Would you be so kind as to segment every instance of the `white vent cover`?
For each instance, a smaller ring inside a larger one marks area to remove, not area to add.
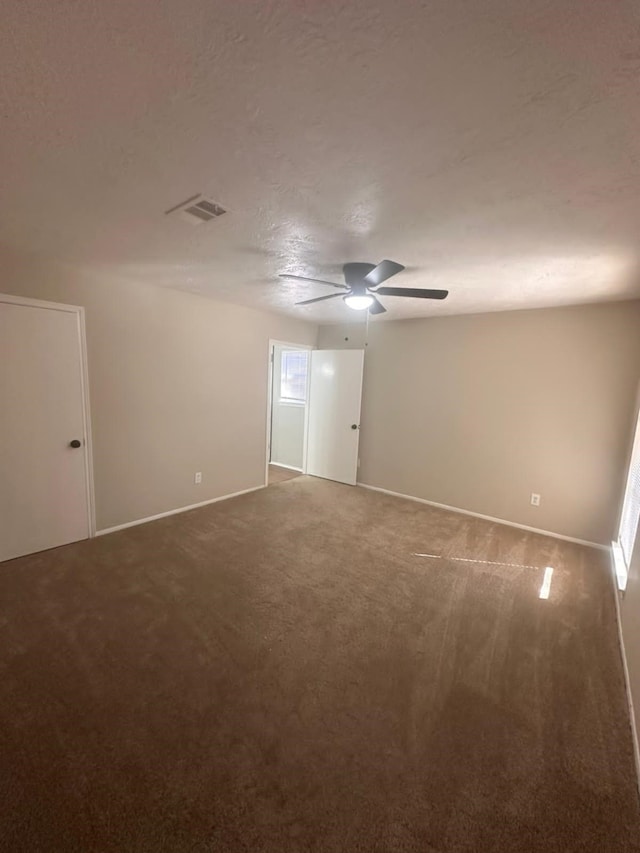
[[[196,195],[177,205],[166,211],[166,215],[174,214],[193,225],[199,225],[212,220],[220,216],[226,212],[224,208],[216,202],[201,195]]]

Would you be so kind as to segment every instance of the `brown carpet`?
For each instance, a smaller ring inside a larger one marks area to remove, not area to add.
[[[273,464],[269,464],[268,469],[268,484],[272,485],[276,483],[283,482],[301,476],[300,472]]]
[[[628,721],[606,556],[585,548],[335,483],[301,477],[252,494],[100,538],[6,563],[0,567],[0,757],[0,850],[30,853],[158,853],[348,851],[611,853],[637,851],[640,828]],[[545,565],[555,568],[548,601],[537,598]]]

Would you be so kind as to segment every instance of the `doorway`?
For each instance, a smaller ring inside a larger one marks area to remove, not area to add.
[[[617,538],[612,544],[614,563],[619,589],[625,590],[633,556],[636,549],[640,522],[640,412],[638,412],[633,443],[621,513]]]
[[[303,475],[305,467],[309,386],[310,347],[271,340],[270,345],[269,419],[267,463],[267,484],[272,485]]]
[[[265,484],[270,485],[306,474],[352,485],[356,485],[359,460],[360,414],[363,378],[364,350],[316,350],[298,345],[271,341],[269,353],[266,474]]]
[[[81,307],[8,296],[0,294],[0,398],[3,402],[0,420],[0,562],[93,536],[94,524],[89,413],[84,331],[84,311]]]

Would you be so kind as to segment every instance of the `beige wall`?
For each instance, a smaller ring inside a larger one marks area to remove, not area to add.
[[[399,322],[371,322],[365,364],[359,481],[367,484],[585,540],[608,544],[613,536],[619,510],[637,384],[640,373],[640,301],[602,305],[499,313]],[[320,347],[363,346],[363,326],[320,328]],[[541,507],[530,507],[530,492],[542,494]]]
[[[168,289],[46,265],[7,252],[0,259],[2,266],[0,291],[85,306],[92,419],[97,525],[101,529],[263,484],[265,471],[268,356],[268,338],[314,345],[318,329],[309,324]],[[203,484],[194,485],[194,472],[203,472]]]

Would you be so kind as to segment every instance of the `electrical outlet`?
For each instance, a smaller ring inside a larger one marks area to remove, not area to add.
[[[196,472],[194,478],[195,485],[196,484],[201,484],[202,480],[202,472]]]
[[[540,502],[541,498],[540,494],[535,493],[531,493],[530,501],[531,505],[536,507],[540,506]]]

